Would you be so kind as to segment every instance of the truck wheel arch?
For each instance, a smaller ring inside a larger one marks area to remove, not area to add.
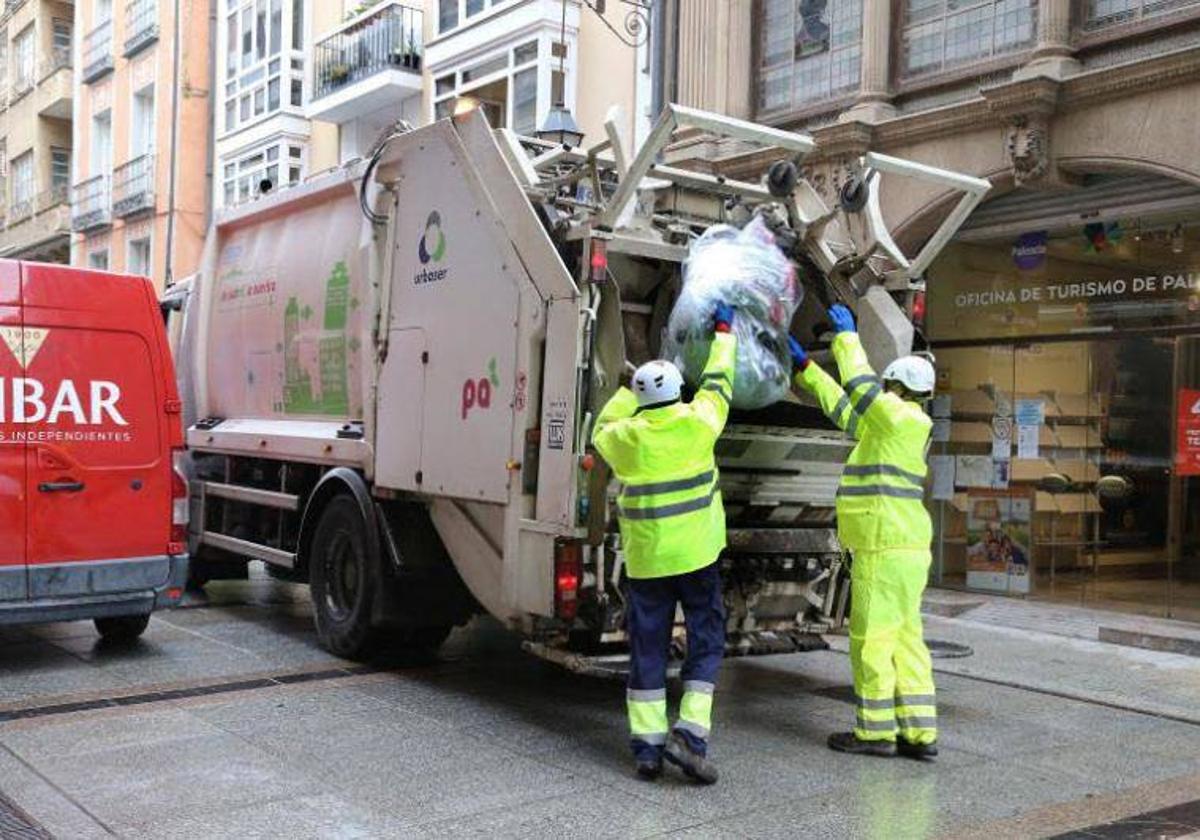
[[[297,546],[297,569],[308,573],[312,540],[325,505],[339,493],[349,493],[357,503],[366,525],[364,537],[372,560],[378,562],[382,549],[375,506],[366,482],[359,473],[346,467],[335,467],[322,476],[310,494],[304,508]]]

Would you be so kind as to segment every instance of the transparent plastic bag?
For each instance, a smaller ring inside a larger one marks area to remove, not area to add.
[[[715,225],[694,242],[684,265],[684,286],[669,318],[663,353],[681,369],[688,384],[696,387],[708,358],[712,335],[712,319],[717,304],[723,301],[736,309],[733,332],[739,340],[732,406],[741,409],[759,409],[783,399],[789,390],[792,366],[786,339],[792,318],[802,300],[803,288],[797,281],[794,264],[776,247],[773,235],[758,217],[742,230],[726,225]]]

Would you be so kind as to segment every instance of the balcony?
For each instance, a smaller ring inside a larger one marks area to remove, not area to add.
[[[75,185],[72,206],[72,229],[80,234],[110,225],[112,220],[111,198],[109,176],[101,175]]]
[[[112,42],[113,34],[112,20],[108,20],[101,24],[85,36],[82,46],[82,60],[83,64],[82,79],[83,83],[91,83],[102,77],[113,70],[114,64],[113,46]]]
[[[21,202],[8,209],[7,225],[5,225],[4,213],[0,211],[0,256],[7,257],[15,256],[31,259],[49,259],[63,254],[69,247],[70,227],[67,206],[67,187],[60,186],[42,192],[30,201]],[[14,211],[20,212],[20,216],[14,216]]]
[[[9,104],[11,105],[15,103],[32,91],[35,85],[34,79],[32,75],[18,76],[13,82],[10,89]],[[27,72],[32,73],[32,67]]]
[[[38,115],[58,119],[70,119],[72,115],[73,94],[72,57],[70,48],[55,48],[50,57],[43,62],[39,74],[38,90],[36,95]]]
[[[363,115],[396,108],[402,98],[421,93],[423,12],[392,0],[387,0],[345,24],[319,41],[315,47],[313,97],[308,109],[309,118],[338,123],[349,122]]]
[[[154,178],[154,155],[148,154],[134,159],[119,167],[113,172],[113,193],[112,214],[118,218],[124,218],[153,210],[155,205]]]
[[[124,57],[131,57],[157,41],[159,36],[158,9],[156,0],[133,0],[127,5],[126,30],[127,36],[124,43]]]

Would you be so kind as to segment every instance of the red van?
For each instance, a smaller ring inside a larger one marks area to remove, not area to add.
[[[142,278],[50,265],[0,260],[0,624],[92,619],[105,638],[132,639],[144,632],[152,611],[179,603],[187,575],[187,485],[174,466],[173,452],[183,447],[181,408],[163,323],[151,283]]]

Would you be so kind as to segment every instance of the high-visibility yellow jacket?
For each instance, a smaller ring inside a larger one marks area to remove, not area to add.
[[[726,545],[725,518],[713,448],[725,425],[732,397],[737,340],[729,333],[716,333],[698,392],[692,401],[639,411],[636,395],[625,387],[618,390],[598,416],[592,441],[622,485],[618,499],[618,515],[627,573],[630,578],[653,578],[684,574],[712,564]]]
[[[885,549],[929,549],[933,537],[930,517],[923,503],[927,444],[933,423],[919,405],[884,391],[878,377],[873,373],[857,334],[843,331],[835,337],[832,348],[843,386],[813,362],[795,376],[796,383],[815,396],[829,419],[858,441],[847,462],[837,494],[836,505],[839,537],[844,547],[855,552]]]

